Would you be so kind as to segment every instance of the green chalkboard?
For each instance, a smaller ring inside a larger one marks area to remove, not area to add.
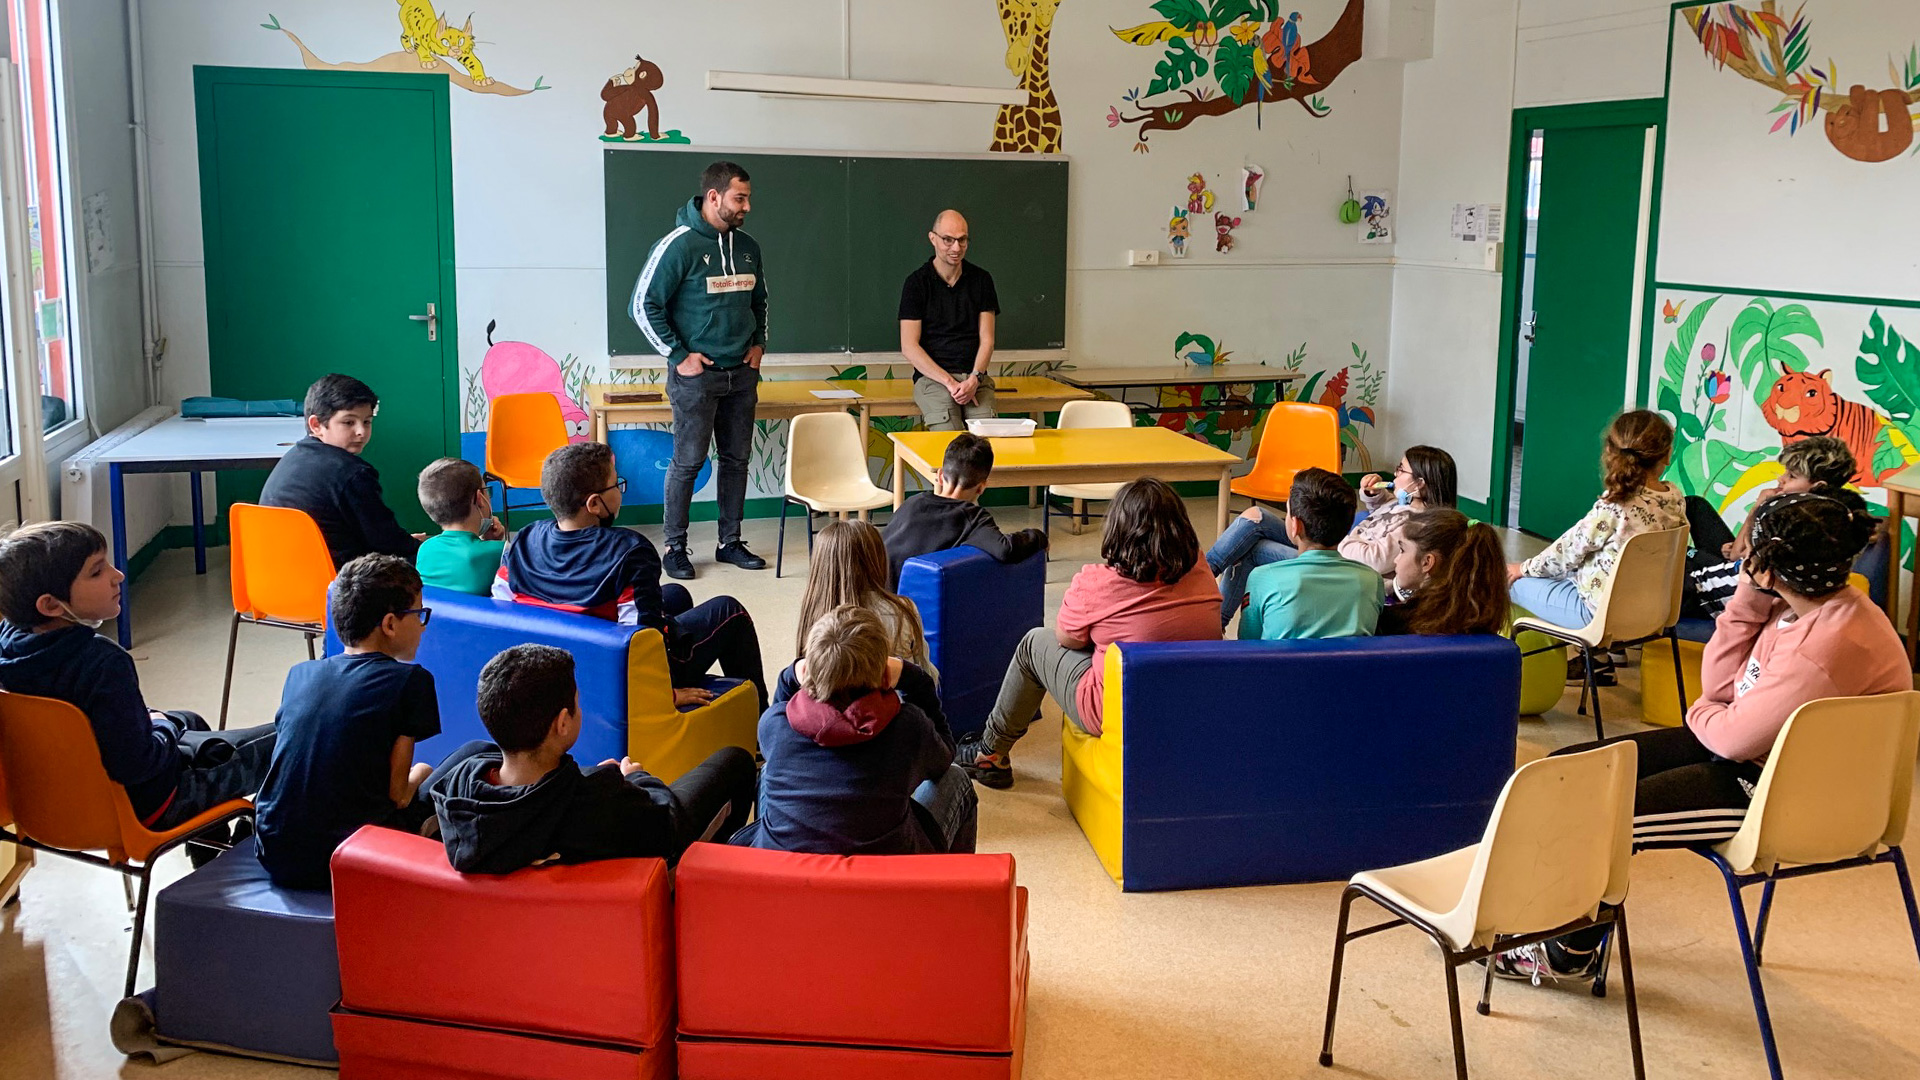
[[[763,248],[769,296],[770,352],[894,351],[898,346],[897,308],[900,284],[932,252],[926,235],[938,210],[953,206],[968,216],[973,243],[969,259],[993,273],[1002,307],[996,340],[1000,349],[1063,348],[1065,319],[1067,163],[1059,160],[871,157],[786,154],[728,154],[753,176],[753,209],[745,226]],[[652,244],[672,228],[675,212],[694,194],[701,169],[715,156],[712,151],[610,148],[604,151],[608,350],[611,355],[652,355],[648,344],[630,316],[632,291]]]

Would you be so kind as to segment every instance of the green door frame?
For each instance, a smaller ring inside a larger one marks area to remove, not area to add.
[[[431,95],[435,132],[434,154],[439,251],[438,276],[443,393],[444,433],[442,453],[456,458],[460,453],[460,392],[450,120],[450,79],[443,75],[195,65],[194,77],[203,238],[219,237],[224,226],[221,201],[205,178],[219,175],[213,155],[216,134],[212,90],[219,83],[426,91]],[[217,286],[211,279],[205,282],[208,311],[215,310]],[[203,253],[216,245],[203,240]],[[222,526],[226,508],[220,508]]]
[[[1515,109],[1512,115],[1509,152],[1509,173],[1502,267],[1502,290],[1488,519],[1507,525],[1511,488],[1512,427],[1515,406],[1516,352],[1525,261],[1527,226],[1526,209],[1531,133],[1536,130],[1569,129],[1648,124],[1658,129],[1654,143],[1653,185],[1642,293],[1638,402],[1646,403],[1653,333],[1654,285],[1664,159],[1665,97]]]

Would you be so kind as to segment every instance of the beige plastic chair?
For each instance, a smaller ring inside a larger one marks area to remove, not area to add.
[[[1783,1075],[1759,971],[1775,885],[1780,880],[1887,862],[1895,868],[1916,950],[1920,953],[1920,916],[1909,872],[1900,845],[1907,827],[1917,751],[1920,747],[1920,691],[1817,700],[1798,707],[1778,735],[1740,830],[1728,841],[1692,848],[1717,866],[1725,880],[1771,1077]],[[1764,882],[1755,932],[1749,935],[1741,889]]]
[[[1664,635],[1670,642],[1682,717],[1688,705],[1676,628],[1680,615],[1689,529],[1684,526],[1675,529],[1641,533],[1629,538],[1587,626],[1570,629],[1528,615],[1514,621],[1512,633],[1529,630],[1580,648],[1585,670],[1580,712],[1584,713],[1591,702],[1597,740],[1605,738],[1597,689],[1594,680],[1594,651],[1606,648],[1638,644]]]
[[[1320,1065],[1330,1066],[1345,947],[1349,941],[1408,924],[1430,936],[1442,953],[1449,1004],[1455,1069],[1459,1080],[1468,1078],[1455,969],[1482,959],[1489,961],[1478,1012],[1488,1014],[1494,954],[1609,922],[1616,928],[1635,1078],[1645,1077],[1624,905],[1628,889],[1638,745],[1623,740],[1578,754],[1550,757],[1523,766],[1506,782],[1481,843],[1427,860],[1355,875],[1342,895]],[[1384,923],[1349,932],[1350,905],[1363,895],[1396,917]]]
[[[807,511],[808,544],[810,553],[814,542],[813,514],[824,513],[839,515],[856,512],[865,521],[869,510],[892,504],[892,492],[873,483],[857,419],[845,411],[798,415],[791,421],[786,458],[783,500],[776,565],[776,578],[783,572],[784,534],[788,506],[799,504]]]
[[[1059,412],[1058,429],[1124,428],[1133,427],[1133,411],[1125,402],[1113,400],[1078,400],[1065,403]],[[1078,533],[1088,522],[1089,515],[1085,507],[1088,501],[1110,501],[1124,484],[1120,483],[1085,483],[1051,486],[1046,490],[1043,514],[1043,531],[1049,531],[1053,498],[1071,500],[1070,531]]]

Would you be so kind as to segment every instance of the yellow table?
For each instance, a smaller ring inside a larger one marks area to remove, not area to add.
[[[874,416],[917,416],[920,410],[912,397],[912,379],[873,379],[869,380],[762,380],[755,418],[763,420],[789,419],[805,413],[857,410],[864,431]],[[596,383],[586,388],[594,441],[605,442],[611,423],[672,423],[672,405],[664,400],[665,386]],[[1040,376],[996,378],[998,410],[1005,413],[1029,413],[1037,419],[1045,412],[1056,410],[1067,401],[1093,397],[1091,392]],[[609,405],[604,398],[608,391],[657,391],[664,396],[660,402]],[[854,391],[859,398],[819,398],[814,391]]]
[[[1222,532],[1227,525],[1230,469],[1243,459],[1162,427],[1038,430],[1031,438],[993,438],[995,460],[989,486],[1008,487],[1080,483],[1122,482],[1152,475],[1166,481],[1217,480],[1219,493],[1216,530]],[[896,447],[893,475],[894,507],[898,508],[904,500],[905,469],[910,468],[930,483],[939,468],[952,432],[901,432],[888,435]]]

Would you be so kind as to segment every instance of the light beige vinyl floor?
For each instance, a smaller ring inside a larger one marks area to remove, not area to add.
[[[1026,1071],[1037,1080],[1157,1080],[1340,1076],[1414,1078],[1452,1075],[1441,964],[1425,939],[1406,929],[1368,938],[1350,948],[1335,1070],[1315,1065],[1340,886],[1332,884],[1127,895],[1107,878],[1060,800],[1058,727],[1039,723],[1015,753],[1016,788],[981,794],[980,847],[1013,852],[1031,899],[1032,974]],[[1891,869],[1878,867],[1785,884],[1778,892],[1765,976],[1787,1073],[1794,1077],[1920,1078],[1920,970]],[[0,1079],[158,1077],[174,1080],[313,1076],[315,1071],[199,1053],[158,1068],[121,1059],[108,1042],[106,1021],[123,979],[129,918],[115,874],[44,857],[25,879],[21,902],[0,912]],[[1631,907],[1649,1077],[1762,1078],[1765,1068],[1720,877],[1702,859],[1680,852],[1637,856]],[[1473,1075],[1489,1078],[1630,1076],[1622,997],[1595,1000],[1584,990],[1497,984],[1492,1017],[1463,1017]],[[217,714],[228,614],[224,551],[214,552],[207,577],[194,577],[190,551],[167,553],[136,586],[136,655],[150,702]],[[787,577],[702,566],[696,597],[732,591],[755,611],[771,673],[789,660],[805,561],[792,537]],[[286,669],[305,655],[298,634],[243,628],[234,707],[235,724],[271,718]],[[1570,692],[1550,716],[1521,722],[1521,761],[1592,735]],[[1080,561],[1097,557],[1097,537],[1058,534],[1049,579],[1049,613]],[[1611,731],[1626,731],[1640,709],[1633,671],[1604,696]],[[1399,695],[1436,691],[1383,679],[1356,696],[1355,724]],[[748,539],[772,558],[773,523],[749,522]],[[695,554],[709,555],[713,525],[695,525]],[[1030,523],[1018,509],[997,512],[1009,529]],[[184,856],[171,856],[163,881],[185,872]],[[1195,518],[1209,523],[1213,504],[1196,501]],[[1463,974],[1462,996],[1471,1001],[1475,981]],[[892,929],[946,935],[943,926]]]

